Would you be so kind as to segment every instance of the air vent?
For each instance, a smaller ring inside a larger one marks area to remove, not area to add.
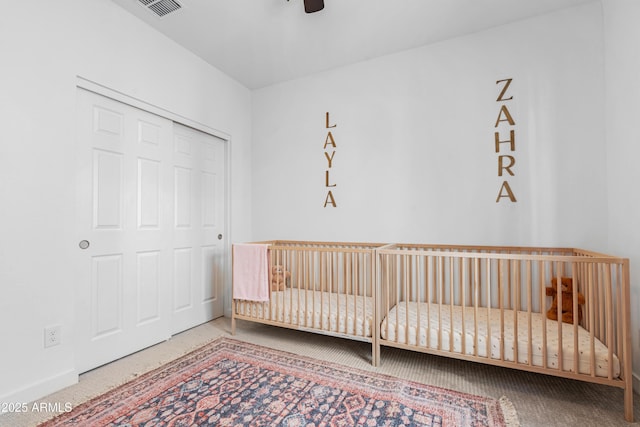
[[[163,17],[182,8],[181,4],[174,0],[137,0],[142,4],[159,17]]]

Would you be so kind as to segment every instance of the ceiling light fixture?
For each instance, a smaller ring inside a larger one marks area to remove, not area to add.
[[[317,12],[323,9],[324,9],[324,0],[304,0],[304,5],[306,14],[307,13],[312,13]]]

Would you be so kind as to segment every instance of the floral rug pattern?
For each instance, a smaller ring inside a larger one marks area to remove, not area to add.
[[[397,426],[505,426],[512,415],[506,416],[499,400],[444,389],[308,358],[227,338],[221,338],[216,341],[75,408],[71,411],[43,424],[42,426],[107,426],[114,427],[157,426],[177,427],[188,426]]]

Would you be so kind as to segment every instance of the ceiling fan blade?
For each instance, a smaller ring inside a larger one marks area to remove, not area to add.
[[[308,13],[313,13],[322,10],[324,7],[324,0],[304,0],[305,12]]]

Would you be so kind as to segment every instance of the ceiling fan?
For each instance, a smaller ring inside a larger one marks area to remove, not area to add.
[[[306,14],[307,13],[312,13],[317,12],[323,9],[324,7],[324,0],[304,0],[304,5]]]

